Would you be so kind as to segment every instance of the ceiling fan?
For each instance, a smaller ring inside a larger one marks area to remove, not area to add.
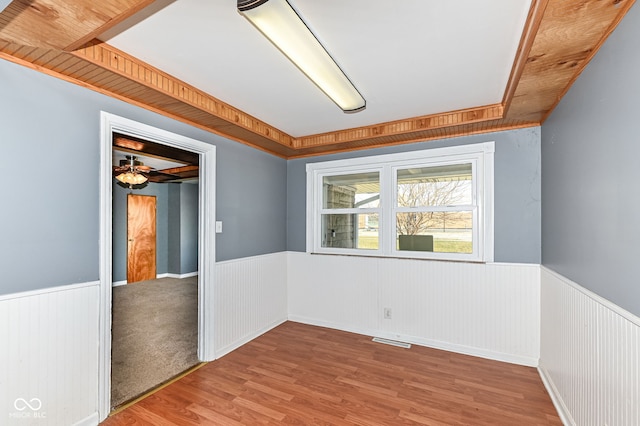
[[[141,161],[137,160],[137,157],[132,155],[127,155],[125,159],[119,161],[119,166],[114,167],[114,171],[116,179],[124,184],[128,184],[130,189],[132,189],[134,185],[139,185],[145,183],[149,178],[144,174],[148,174],[151,170],[150,166],[145,166]]]

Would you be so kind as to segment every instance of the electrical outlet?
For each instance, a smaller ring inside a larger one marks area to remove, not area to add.
[[[391,308],[384,308],[384,319],[391,319],[392,317],[392,312]]]

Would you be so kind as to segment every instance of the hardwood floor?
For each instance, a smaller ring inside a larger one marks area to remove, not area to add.
[[[206,365],[107,419],[102,425],[252,425],[256,424],[391,425],[406,424],[429,425],[562,425],[536,369],[416,346],[406,349],[372,342],[370,337],[291,322],[287,322],[220,359]]]

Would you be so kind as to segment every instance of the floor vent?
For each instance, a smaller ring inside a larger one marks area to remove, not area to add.
[[[411,348],[411,344],[407,343],[383,338],[375,337],[371,340],[374,342],[395,346],[408,349]]]

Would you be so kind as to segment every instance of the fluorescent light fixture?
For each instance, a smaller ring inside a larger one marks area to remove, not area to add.
[[[365,100],[314,35],[309,29],[301,18],[286,0],[237,0],[238,11],[246,18],[312,81],[345,112],[355,112],[363,110],[366,106]]]

